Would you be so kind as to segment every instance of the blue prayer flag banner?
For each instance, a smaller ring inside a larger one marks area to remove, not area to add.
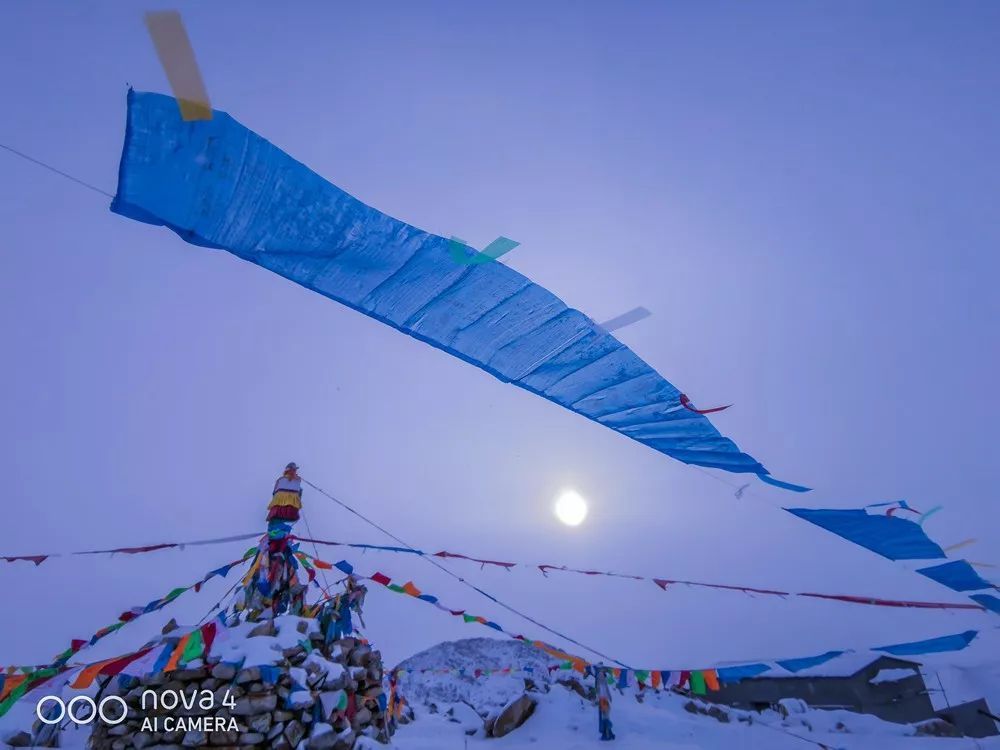
[[[791,513],[850,541],[891,560],[913,560],[946,558],[944,551],[927,536],[918,524],[909,520],[891,516],[871,515],[862,509],[839,510],[794,508],[785,508]]]
[[[722,683],[735,683],[745,679],[753,678],[770,670],[770,665],[760,663],[729,667],[721,667],[716,670],[718,678]]]
[[[776,663],[786,670],[794,673],[823,664],[843,654],[843,651],[830,651],[817,656],[777,661]]]
[[[961,650],[967,647],[978,634],[978,631],[970,630],[962,633],[914,642],[880,647],[873,649],[898,656],[915,655]]]
[[[927,568],[918,569],[917,572],[934,580],[956,591],[960,592],[992,588],[991,584],[980,576],[969,563],[963,560],[958,560]]]
[[[618,340],[544,288],[500,262],[455,263],[448,240],[388,216],[349,195],[226,114],[215,110],[210,120],[183,122],[173,97],[129,91],[126,133],[113,212],[140,221],[169,228],[190,244],[225,250],[442,350],[485,371],[685,463],[768,477],[767,469],[725,437],[701,414],[681,404],[681,392]],[[776,483],[788,489],[806,490],[796,485]]]

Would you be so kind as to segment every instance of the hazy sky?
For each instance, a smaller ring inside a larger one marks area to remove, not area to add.
[[[483,246],[501,234],[523,243],[503,260],[599,321],[643,304],[654,315],[618,335],[698,404],[736,403],[713,421],[780,478],[817,488],[805,497],[756,485],[739,501],[725,484],[226,253],[188,246],[172,233],[112,215],[106,198],[0,151],[0,336],[7,354],[0,375],[1,471],[6,483],[0,532],[1,554],[53,552],[221,536],[261,529],[271,482],[286,462],[415,545],[478,555],[764,587],[957,601],[965,598],[778,510],[780,504],[844,507],[906,497],[915,507],[946,506],[926,527],[943,546],[976,536],[968,559],[1000,564],[995,451],[1000,189],[1000,5],[994,2],[544,3],[178,3],[215,105],[363,201],[426,230]],[[997,625],[996,616],[891,610],[690,590],[663,592],[650,583],[488,570],[455,562],[453,569],[550,625],[637,667],[667,667],[878,645]],[[124,128],[126,88],[169,91],[142,22],[142,3],[7,1],[0,8],[1,140],[113,193]],[[0,664],[45,662],[70,642],[242,553],[243,544],[125,557],[81,557],[1,565]],[[491,633],[381,589],[369,594],[367,631],[392,662],[440,640]],[[362,572],[381,570],[531,637],[547,635],[409,556],[323,550],[329,560],[347,556]],[[127,628],[90,653],[110,656],[143,641],[170,615],[192,623],[235,581],[233,577]],[[306,516],[318,537],[377,543],[388,541],[324,498],[305,493]],[[578,489],[592,504],[586,524],[570,530],[553,519],[551,500],[564,485]]]

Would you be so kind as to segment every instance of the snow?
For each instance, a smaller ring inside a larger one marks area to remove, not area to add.
[[[727,709],[732,720],[729,724],[684,709],[690,699],[673,693],[647,691],[641,703],[630,689],[623,694],[614,689],[611,715],[617,740],[611,745],[598,739],[596,707],[557,683],[566,673],[548,674],[546,657],[525,644],[482,638],[440,644],[401,663],[399,667],[420,670],[402,676],[399,688],[415,711],[416,721],[400,726],[392,741],[396,750],[466,750],[477,747],[513,750],[609,748],[616,750],[740,750],[744,749],[797,750],[822,745],[847,750],[908,750],[915,746],[931,750],[1000,750],[1000,737],[981,740],[963,739],[914,738],[914,727],[885,722],[875,717],[842,710],[817,710],[798,700],[782,700],[783,711],[747,712]],[[539,702],[535,712],[523,726],[501,739],[485,738],[480,716],[489,714],[524,692],[524,676],[496,675],[477,679],[448,670],[515,666],[523,660],[535,669],[529,676],[544,691],[530,693]],[[853,673],[882,654],[850,654],[834,671]],[[1000,686],[1000,674],[988,673],[979,678]],[[882,673],[902,672],[909,677],[914,671],[884,669]]]
[[[288,705],[294,709],[300,709],[309,707],[314,704],[314,700],[310,692],[306,690],[298,690],[290,693],[288,700]]]
[[[417,721],[400,727],[393,739],[392,747],[398,750],[465,750],[472,748],[515,750],[610,748],[619,750],[798,750],[822,743],[832,750],[912,750],[915,746],[927,750],[998,750],[1000,738],[980,739],[914,739],[912,727],[883,722],[873,717],[842,711],[808,711],[784,720],[778,713],[740,714],[753,717],[752,725],[739,720],[725,725],[712,718],[688,713],[682,708],[687,699],[672,694],[648,695],[641,705],[633,697],[614,694],[612,718],[617,739],[612,745],[598,739],[596,709],[573,693],[556,687],[550,693],[537,696],[539,703],[535,713],[522,727],[501,739],[485,738],[481,730],[475,736],[466,736],[463,724],[442,713],[432,714],[424,707],[417,707]],[[839,722],[846,729],[836,729]]]
[[[320,674],[325,674],[328,683],[336,682],[346,671],[344,666],[336,662],[330,661],[317,651],[311,651],[303,663],[303,667],[315,666]]]
[[[981,740],[913,738],[914,727],[884,722],[874,717],[840,710],[812,710],[800,702],[784,701],[784,713],[730,711],[730,724],[684,710],[689,699],[672,693],[647,691],[641,703],[632,692],[613,691],[612,718],[617,739],[611,746],[598,740],[596,707],[557,683],[562,679],[580,679],[578,674],[547,671],[552,661],[544,654],[522,642],[484,638],[442,643],[402,662],[398,668],[417,670],[400,677],[400,689],[415,711],[416,721],[400,726],[391,747],[397,750],[467,750],[471,748],[514,750],[612,748],[616,750],[799,750],[820,744],[845,750],[909,750],[915,746],[929,750],[1000,750],[1000,736]],[[946,693],[950,705],[985,696],[993,708],[1000,706],[1000,662],[986,658],[995,653],[996,638],[985,652],[935,655],[926,659],[922,668],[936,701]],[[281,617],[276,619],[277,636],[247,636],[252,626],[241,624],[219,631],[213,656],[222,654],[224,662],[246,660],[246,666],[279,663],[282,650],[309,636],[298,631],[301,618]],[[485,738],[480,717],[494,712],[523,693],[527,676],[540,688],[530,694],[539,702],[535,712],[524,725],[502,739]],[[55,685],[45,686],[18,702],[0,721],[0,740],[31,725],[37,698],[52,692],[69,698],[79,692]],[[61,739],[63,748],[83,749],[90,727],[63,732]],[[338,677],[345,668],[312,651],[305,662]],[[477,678],[470,676],[475,668],[500,669],[511,666],[520,673]],[[883,669],[873,681],[896,679],[913,673],[904,669]],[[320,695],[325,707],[340,699],[338,691]],[[848,654],[842,669],[853,669],[861,654]],[[295,691],[291,697],[292,703],[314,699],[304,691]],[[303,678],[304,669],[296,667],[296,678]],[[936,690],[939,678],[946,691]],[[454,671],[465,668],[465,676]]]
[[[870,680],[870,684],[878,684],[899,681],[913,677],[918,673],[911,669],[899,669],[893,668],[891,669],[880,669],[878,673]]]

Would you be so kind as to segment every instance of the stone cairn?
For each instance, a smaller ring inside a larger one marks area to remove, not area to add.
[[[249,651],[255,638],[277,635],[274,618],[287,613],[302,618],[295,626],[302,637],[298,644],[275,654],[276,664],[261,667],[232,665],[210,651],[207,657],[171,671],[124,679],[107,678],[100,695],[120,694],[128,707],[125,721],[111,726],[96,720],[89,744],[93,750],[169,750],[195,747],[360,750],[390,741],[401,706],[390,683],[390,696],[384,693],[381,653],[353,635],[352,611],[360,619],[366,589],[348,575],[343,592],[310,605],[303,600],[308,583],[298,578],[305,568],[310,581],[316,573],[301,558],[290,529],[299,516],[301,485],[293,462],[276,482],[267,518],[268,528],[233,609],[222,623],[255,623],[246,636]],[[163,699],[182,697],[179,705],[163,706]],[[35,746],[46,727],[36,725]],[[171,622],[164,630],[164,637],[176,626]],[[58,744],[58,733],[49,742]]]
[[[302,643],[283,651],[278,678],[273,684],[263,681],[261,667],[241,668],[210,658],[204,666],[151,675],[132,680],[119,691],[129,707],[126,722],[109,727],[97,721],[89,745],[96,750],[162,750],[195,747],[263,748],[357,750],[388,741],[394,728],[384,708],[382,682],[383,670],[380,652],[348,635],[326,644],[321,633],[312,632],[309,639],[312,649],[328,660],[345,666],[344,673],[332,682],[318,665],[307,662],[308,650]],[[152,709],[150,695],[143,710],[140,696],[149,689],[161,696],[171,691],[194,697],[207,690],[215,695],[213,708],[204,711],[195,700],[192,708]],[[229,727],[234,718],[239,730],[205,731],[186,729],[163,730],[163,720],[169,716],[176,722],[182,717],[202,717],[201,726]],[[273,622],[263,620],[247,637],[275,635]],[[291,668],[303,667],[307,676],[306,685],[293,686]],[[156,718],[160,731],[152,732],[142,730],[145,718]],[[232,707],[221,705],[227,700],[236,702]],[[300,632],[308,630],[301,621]]]

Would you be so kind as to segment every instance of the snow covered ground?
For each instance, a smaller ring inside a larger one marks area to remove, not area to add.
[[[417,721],[401,727],[395,736],[393,746],[399,750],[465,750],[469,748],[494,748],[508,750],[574,750],[597,747],[615,750],[797,750],[824,745],[832,750],[949,750],[961,748],[988,750],[1000,749],[1000,737],[985,740],[922,738],[914,737],[912,727],[886,723],[872,717],[841,711],[811,711],[784,719],[774,711],[761,714],[751,725],[741,722],[723,724],[709,717],[687,713],[683,707],[687,699],[671,695],[651,696],[641,705],[632,698],[615,696],[612,714],[617,741],[605,744],[598,739],[596,710],[572,692],[559,688],[540,696],[536,711],[523,726],[501,739],[484,738],[481,732],[468,737],[464,730],[473,728],[471,717],[454,719],[445,715],[441,706],[437,714],[430,714],[425,707],[416,707]],[[835,729],[840,722],[846,729]]]
[[[596,708],[573,692],[553,683],[568,673],[548,673],[548,658],[523,643],[484,638],[442,643],[402,662],[399,666],[415,670],[401,679],[401,689],[416,712],[416,721],[400,727],[393,741],[398,750],[464,750],[477,747],[515,750],[545,748],[564,750],[598,747],[626,750],[711,750],[837,748],[848,750],[879,750],[975,748],[1000,748],[1000,736],[986,740],[915,737],[913,727],[885,722],[871,716],[844,711],[807,710],[784,717],[776,712],[753,713],[732,711],[733,720],[729,724],[684,709],[690,699],[668,692],[648,693],[640,704],[630,690],[623,695],[614,690],[612,717],[617,738],[611,745],[598,740]],[[475,667],[497,669],[507,666],[531,666],[530,679],[550,691],[532,694],[539,701],[535,712],[523,726],[502,738],[485,738],[481,720],[468,704],[483,712],[495,711],[523,692],[523,674],[468,677]],[[1000,685],[1000,663],[981,663],[985,653],[965,657],[970,663],[955,667],[956,654],[940,655],[929,664],[928,677],[941,669],[951,703],[994,694]],[[419,670],[465,669],[467,674],[423,672]]]

